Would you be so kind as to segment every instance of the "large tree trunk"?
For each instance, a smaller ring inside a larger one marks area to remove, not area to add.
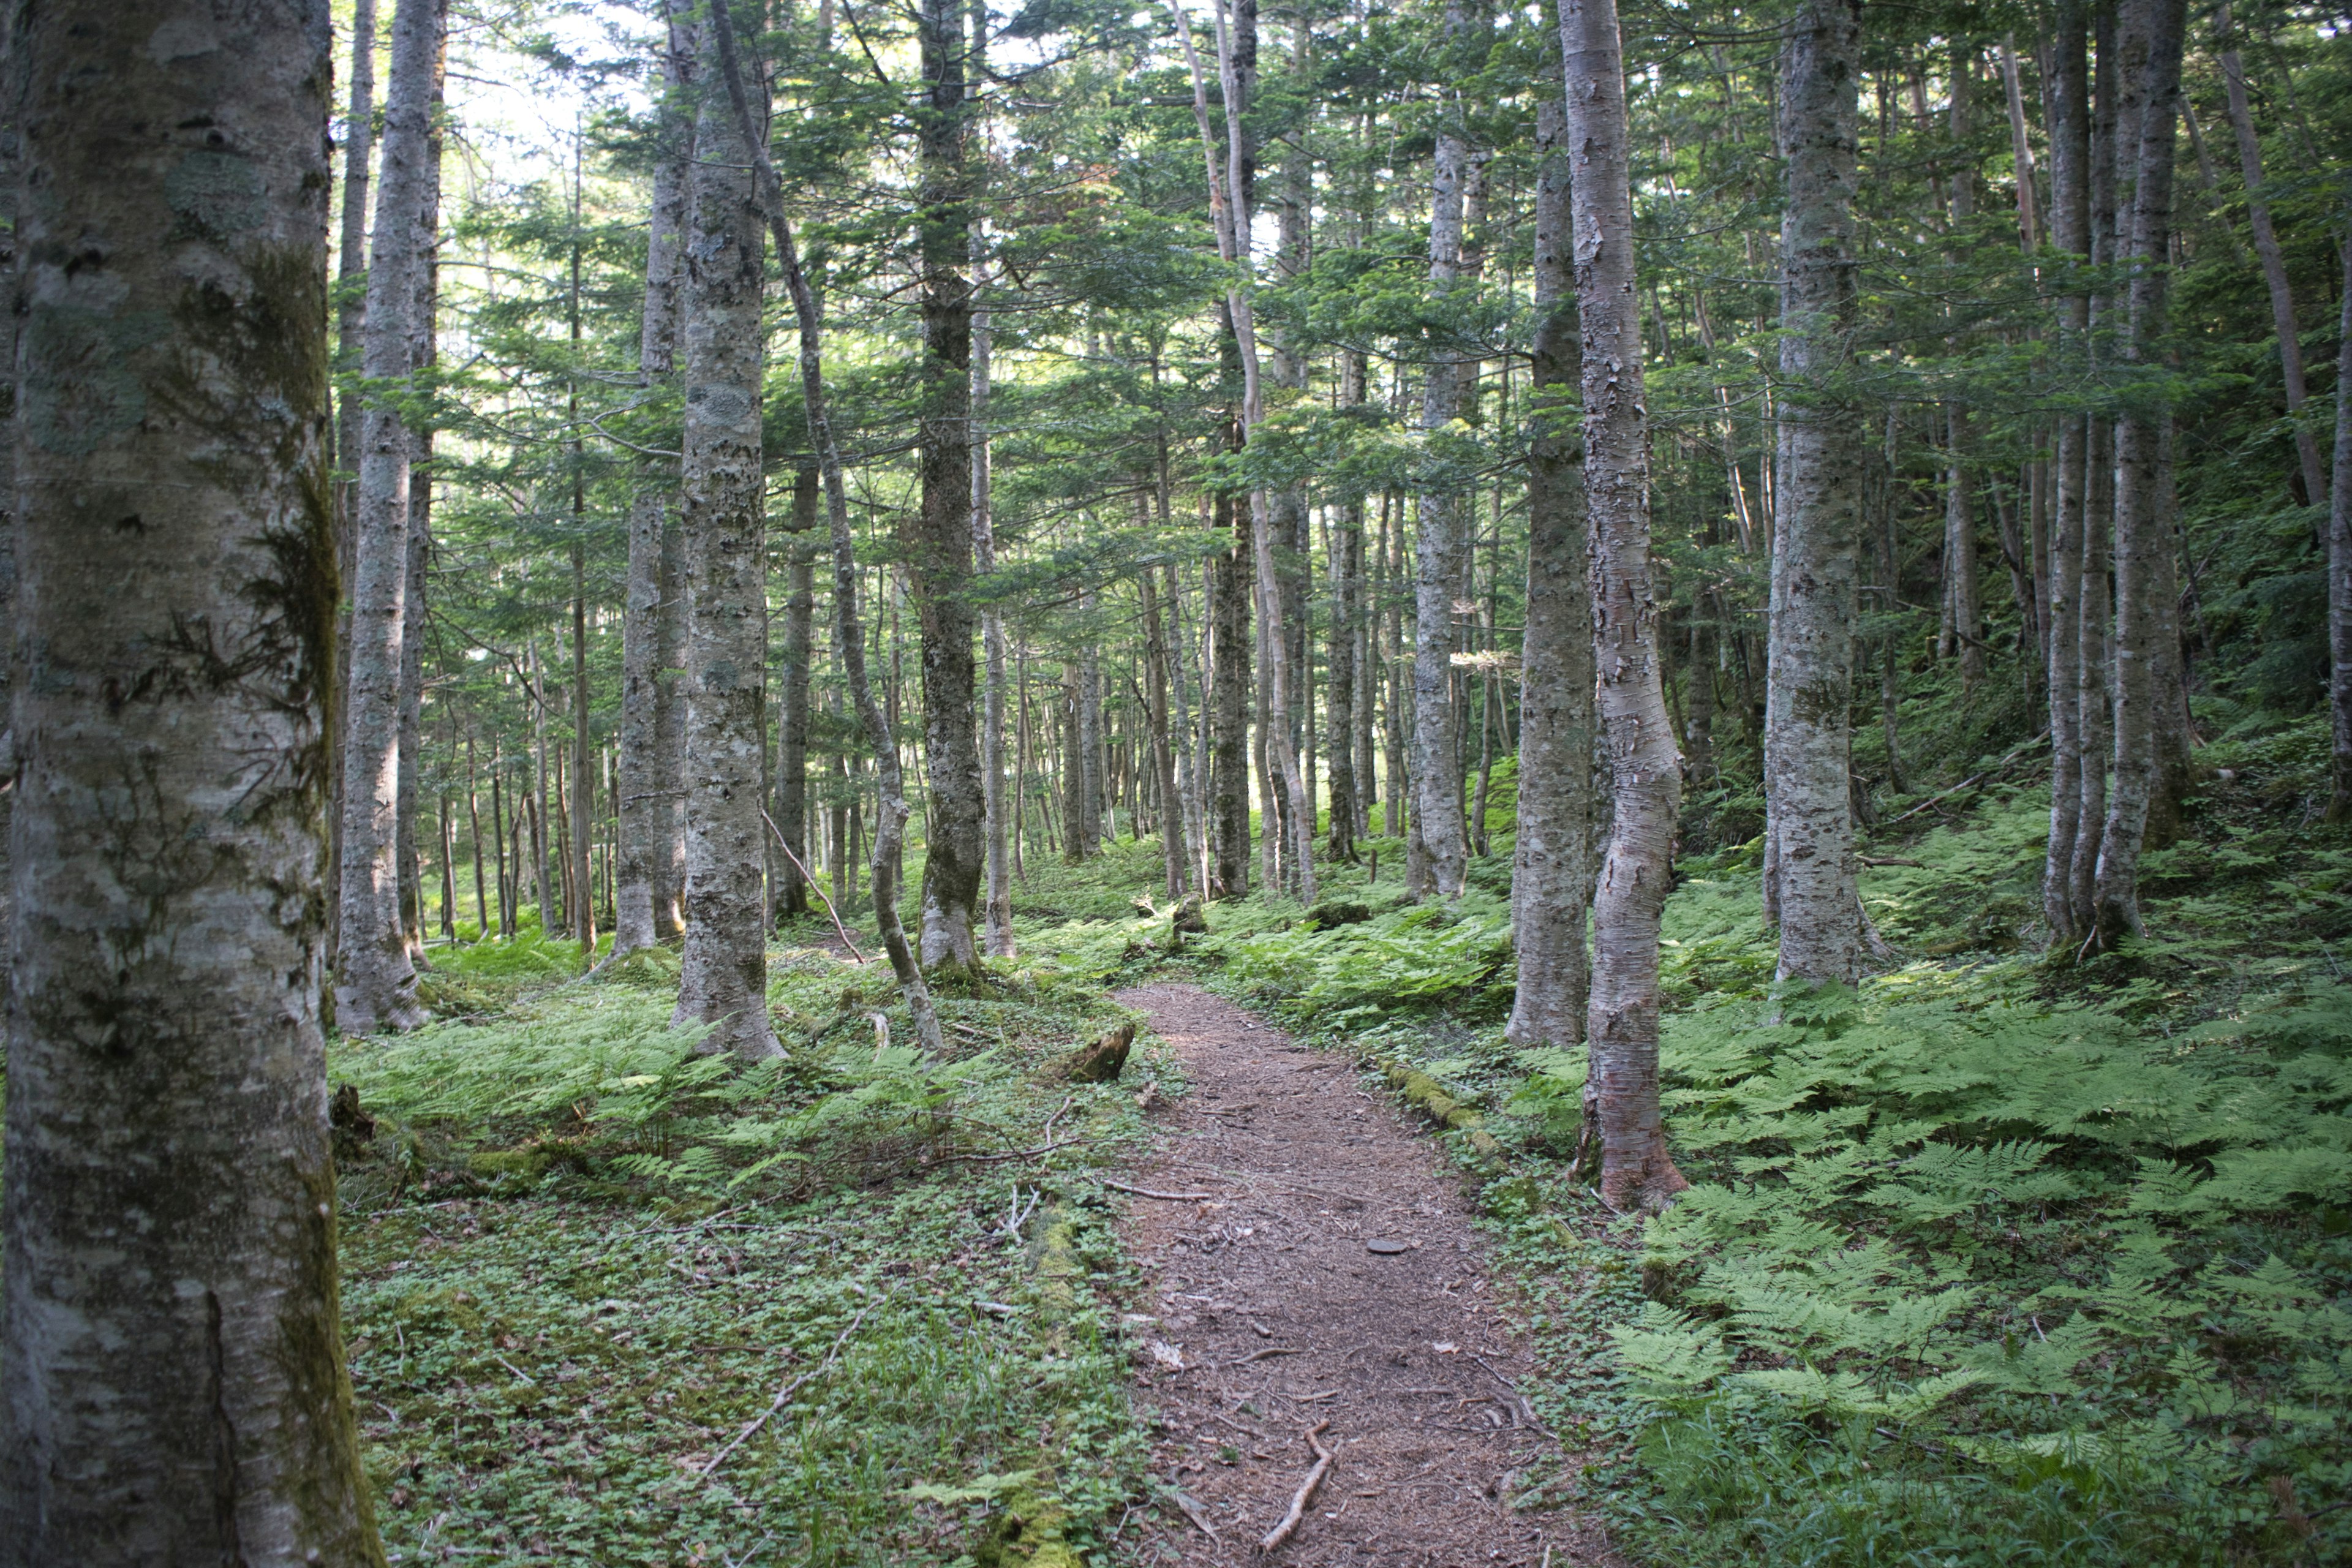
[[[783,848],[771,900],[777,919],[802,915],[808,910],[807,768],[814,632],[814,554],[821,498],[820,476],[814,464],[803,463],[796,469],[789,526],[788,578],[780,698],[772,831]]]
[[[355,548],[344,757],[339,942],[335,965],[337,1026],[352,1033],[415,1026],[425,1016],[415,996],[415,975],[400,918],[396,855],[400,710],[410,523],[411,439],[394,407],[374,404],[363,413]],[[443,27],[443,0],[401,0],[395,16],[390,80],[386,97],[380,197],[369,270],[363,371],[372,382],[397,381],[413,371],[417,278],[428,240],[422,228],[432,149],[431,106]]]
[[[2319,505],[2327,494],[2315,434],[2303,416],[2307,387],[2297,320],[2285,263],[2263,188],[2263,170],[2260,142],[2252,120],[2241,56],[2237,48],[2230,5],[2221,5],[2215,19],[2221,44],[2220,60],[2226,87],[2227,108],[2239,153],[2249,225],[2266,284],[2280,356],[2285,402],[2294,440],[2306,505]]]
[[[2080,669],[2088,420],[2068,415],[2059,424],[2056,459],[2056,502],[2048,574],[2047,681],[2053,761],[2051,816],[2042,884],[2043,914],[2054,947],[2069,947],[2082,939],[2069,889],[2081,805],[2082,754]],[[2062,0],[2058,12],[2052,89],[2052,226],[2053,246],[2063,253],[2089,259],[2089,109],[2084,0]],[[2088,320],[2088,296],[2071,289],[2062,303],[2062,354],[2080,355]]]
[[[656,620],[654,782],[656,785],[652,892],[656,940],[666,942],[682,938],[685,925],[686,857],[685,826],[687,698],[679,677],[685,664],[688,578],[682,530],[677,514],[666,507],[660,521],[660,612]]]
[[[1600,1193],[1619,1212],[1660,1209],[1686,1185],[1664,1142],[1658,1081],[1659,936],[1680,787],[1679,762],[1661,684],[1659,608],[1652,573],[1643,358],[1634,257],[1628,128],[1620,28],[1614,0],[1559,0],[1566,69],[1576,291],[1581,331],[1581,383],[1587,508],[1591,529],[1599,702],[1612,775],[1612,831],[1596,889],[1585,1127],[1600,1152]]]
[[[1860,0],[1811,0],[1792,22],[1780,56],[1780,141],[1787,158],[1788,197],[1782,224],[1780,426],[1768,678],[1768,724],[1774,766],[1768,779],[1778,880],[1779,980],[1853,984],[1860,978],[1861,920],[1853,840],[1850,730],[1856,571],[1861,525],[1861,433],[1857,411],[1843,383],[1850,367],[1855,299],[1853,205],[1856,175],[1856,92]]]
[[[2163,579],[2156,556],[2172,548],[2164,523],[2165,412],[2134,408],[2118,423],[2116,521],[2116,659],[2114,780],[2101,837],[2094,889],[2094,941],[2100,950],[2110,949],[2141,928],[2137,883],[2143,835],[2157,779],[2155,726],[2170,721],[2159,687],[2158,642],[2169,619],[2158,599]],[[2153,361],[2164,325],[2176,122],[2186,0],[2134,0],[2145,41],[2129,242],[2124,257],[2130,268],[2125,353],[2135,363]]]
[[[1537,179],[1533,279],[1537,311],[1531,357],[1528,494],[1528,527],[1517,820],[1511,889],[1517,981],[1506,1037],[1517,1045],[1564,1047],[1582,1041],[1590,987],[1586,912],[1591,894],[1593,649],[1583,483],[1570,414],[1578,365],[1565,96],[1555,49],[1536,109]]]
[[[675,613],[665,601],[663,553],[673,476],[666,463],[648,463],[631,502],[623,642],[622,709],[618,736],[617,866],[614,957],[657,943],[656,889],[679,811],[676,785],[661,764],[659,739],[665,624]],[[675,363],[682,242],[693,150],[693,116],[684,99],[693,79],[694,43],[690,26],[665,0],[667,31],[656,123],[660,154],[655,165],[640,332],[639,379],[648,390],[672,375]]]
[[[973,567],[970,160],[967,154],[964,7],[961,0],[924,0],[917,21],[925,94],[917,110],[920,187],[919,215],[924,348],[919,372],[919,507],[906,514],[901,531],[921,631],[925,753],[929,786],[919,956],[925,970],[978,976],[981,962],[974,931],[985,872],[985,795],[977,744],[975,618],[970,589]]]
[[[1413,805],[1408,877],[1414,896],[1459,897],[1466,871],[1456,716],[1454,701],[1454,602],[1461,594],[1467,550],[1467,514],[1465,500],[1444,479],[1424,489],[1417,508],[1412,758]],[[1465,106],[1454,90],[1440,105],[1432,190],[1428,275],[1433,293],[1451,292],[1460,277],[1463,258],[1465,189],[1472,156],[1461,119]],[[1422,410],[1423,430],[1438,437],[1460,414],[1462,380],[1475,369],[1457,354],[1441,350],[1427,367]],[[1450,0],[1444,18],[1448,46],[1457,46],[1470,26],[1461,0]]]
[[[1142,614],[1153,780],[1159,792],[1165,895],[1171,899],[1181,898],[1186,889],[1182,803],[1176,777],[1175,739],[1171,731],[1169,706],[1170,671],[1154,573],[1149,564],[1136,577]]]
[[[16,558],[23,579],[14,708],[13,929],[0,1291],[0,1563],[15,1568],[70,1564],[235,1563],[381,1565],[341,1337],[321,1006],[334,601],[326,266],[330,23],[324,1],[215,9],[165,0],[121,0],[106,6],[19,7],[11,48],[25,202],[16,212],[24,338],[17,386]],[[431,61],[433,8],[426,5],[404,59]],[[388,716],[396,661],[380,659],[369,689]]]
[[[760,202],[773,237],[798,327],[803,399],[812,445],[817,454],[835,563],[835,638],[850,696],[875,752],[877,773],[877,824],[873,844],[871,894],[880,938],[915,1026],[917,1048],[936,1054],[943,1048],[936,1007],[898,911],[898,861],[908,813],[896,738],[868,679],[856,602],[858,575],[839,450],[832,427],[823,373],[822,314],[800,262],[777,179],[735,48],[733,28],[724,5],[710,10],[707,30],[714,48],[704,63],[716,66],[733,128],[729,142],[748,155]],[[707,109],[702,125],[714,123]]]
[[[2352,819],[2352,235],[2340,243],[2344,271],[2337,367],[2337,402],[2329,518],[2327,620],[2331,658],[2332,787],[2326,819],[2338,824]]]
[[[698,116],[685,252],[682,329],[686,388],[681,523],[687,569],[686,619],[687,927],[677,1020],[710,1026],[700,1048],[753,1060],[781,1054],[765,999],[761,716],[766,652],[765,532],[761,459],[762,220],[743,132],[724,99],[706,94]],[[714,73],[716,43],[705,37],[701,70]]]
[[[1326,556],[1330,587],[1328,634],[1325,728],[1328,756],[1328,853],[1337,860],[1355,862],[1355,840],[1360,812],[1356,760],[1358,661],[1363,563],[1363,499],[1360,493],[1340,503],[1329,532]],[[1363,354],[1350,351],[1344,357],[1340,395],[1342,406],[1361,411],[1365,395],[1366,363]]]

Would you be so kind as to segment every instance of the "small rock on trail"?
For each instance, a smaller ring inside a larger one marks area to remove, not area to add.
[[[1235,1005],[1189,984],[1151,984],[1118,993],[1183,1059],[1193,1090],[1163,1112],[1163,1148],[1133,1182],[1151,1191],[1217,1194],[1211,1201],[1135,1200],[1128,1232],[1149,1292],[1131,1310],[1129,1337],[1150,1347],[1139,1399],[1165,1424],[1153,1469],[1184,1495],[1185,1510],[1159,1515],[1142,1560],[1198,1564],[1250,1563],[1317,1461],[1306,1434],[1318,1422],[1336,1460],[1276,1562],[1298,1567],[1496,1568],[1618,1564],[1598,1528],[1567,1511],[1514,1513],[1507,1504],[1522,1474],[1559,1454],[1515,1389],[1532,1372],[1494,1297],[1460,1181],[1385,1098],[1364,1092],[1343,1059],[1309,1051]]]

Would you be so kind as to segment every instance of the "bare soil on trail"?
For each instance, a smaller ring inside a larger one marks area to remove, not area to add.
[[[1161,1153],[1129,1176],[1132,1186],[1207,1197],[1134,1197],[1128,1236],[1149,1290],[1126,1326],[1142,1345],[1139,1401],[1164,1426],[1152,1468],[1181,1492],[1198,1519],[1161,1514],[1144,1550],[1147,1559],[1188,1564],[1250,1563],[1317,1461],[1307,1435],[1317,1423],[1334,1461],[1279,1561],[1287,1564],[1424,1568],[1535,1568],[1617,1564],[1599,1530],[1567,1511],[1516,1513],[1506,1505],[1526,1470],[1559,1451],[1515,1388],[1531,1372],[1487,1276],[1463,1184],[1388,1098],[1365,1091],[1346,1058],[1311,1051],[1225,1000],[1188,984],[1148,984],[1114,998],[1142,1012],[1184,1063],[1192,1091],[1156,1114],[1165,1131]]]

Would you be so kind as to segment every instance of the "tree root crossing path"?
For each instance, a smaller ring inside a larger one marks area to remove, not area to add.
[[[1238,1564],[1258,1561],[1297,1510],[1270,1554],[1283,1563],[1436,1568],[1538,1568],[1613,1563],[1598,1531],[1567,1512],[1515,1512],[1507,1500],[1559,1457],[1517,1388],[1533,1366],[1517,1346],[1484,1268],[1468,1200],[1431,1141],[1415,1133],[1387,1098],[1364,1091],[1345,1058],[1312,1051],[1224,1000],[1187,984],[1151,984],[1119,994],[1181,1058],[1192,1091],[1159,1112],[1165,1132],[1156,1161],[1133,1173],[1129,1243],[1143,1265],[1147,1293],[1127,1327],[1144,1346],[1141,1400],[1164,1428],[1153,1468],[1178,1494],[1147,1561]]]

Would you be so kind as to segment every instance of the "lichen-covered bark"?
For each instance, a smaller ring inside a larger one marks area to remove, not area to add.
[[[1212,863],[1211,897],[1224,899],[1244,898],[1248,892],[1250,845],[1248,729],[1251,661],[1250,564],[1236,535],[1234,509],[1230,492],[1220,492],[1213,504],[1216,536],[1235,541],[1233,549],[1209,557],[1212,673],[1207,725],[1210,756],[1207,826]]]
[[[614,958],[653,945],[662,938],[656,924],[656,886],[678,814],[678,798],[663,767],[659,744],[664,621],[663,543],[675,471],[649,465],[631,502],[623,635],[622,710],[616,747],[617,805]],[[660,141],[648,216],[648,246],[640,326],[639,374],[648,391],[668,379],[675,368],[681,245],[693,149],[693,116],[685,97],[692,83],[694,41],[688,23],[665,4],[668,23],[656,126]]]
[[[2337,401],[2328,530],[2328,625],[2331,658],[2331,797],[2326,817],[2332,822],[2352,821],[2352,353],[2339,347],[2337,373]],[[2338,344],[2352,345],[2352,243],[2341,247],[2345,282]]]
[[[2068,886],[2081,808],[2080,647],[2085,513],[2086,420],[2074,415],[2060,420],[2055,458],[2055,503],[2047,579],[2047,675],[2053,759],[2051,816],[2042,884],[2043,915],[2054,945],[2063,948],[2081,940]],[[2082,0],[2063,0],[2057,10],[2052,90],[2052,239],[2056,249],[2087,260],[2089,246],[2089,114],[2085,21]],[[2088,319],[2088,296],[2072,289],[2062,303],[2061,353],[2079,356]]]
[[[2166,517],[2168,413],[2134,406],[2118,424],[2116,469],[2114,778],[2101,835],[2093,892],[2092,929],[2096,947],[2109,950],[2140,927],[2137,874],[2157,772],[2156,726],[2169,721],[2157,646],[2170,618],[2160,600],[2165,576],[2158,558],[2172,549]],[[2145,37],[2129,233],[2126,356],[2137,363],[2155,360],[2165,320],[2177,114],[2186,0],[2134,0],[2137,26]]]
[[[790,517],[783,650],[781,668],[773,829],[787,852],[777,856],[779,884],[772,889],[772,901],[778,918],[805,913],[808,907],[808,887],[803,872],[811,863],[806,841],[807,794],[806,781],[814,637],[814,568],[820,499],[820,478],[814,464],[803,464],[796,470]]]
[[[330,474],[326,232],[330,26],[326,0],[264,0],[231,8],[170,0],[119,0],[103,6],[17,6],[13,41],[21,170],[16,547],[24,588],[15,641],[12,983],[0,1265],[0,1564],[379,1563],[340,1334],[321,1006],[336,580]]]
[[[918,426],[920,502],[901,522],[908,571],[920,627],[926,774],[929,786],[919,955],[925,970],[979,973],[974,919],[982,910],[985,868],[985,796],[977,742],[976,618],[971,594],[974,546],[971,508],[971,293],[969,274],[971,171],[967,155],[964,10],[961,0],[923,0],[917,24],[924,93],[916,112],[921,181],[918,214],[923,332]]]
[[[1537,311],[1531,362],[1528,499],[1529,530],[1523,659],[1517,827],[1511,881],[1517,983],[1506,1037],[1518,1046],[1568,1047],[1583,1039],[1590,982],[1586,912],[1591,892],[1593,653],[1583,481],[1571,416],[1578,362],[1564,94],[1556,54],[1536,111],[1537,177],[1533,279]]]
[[[681,528],[686,571],[685,703],[686,934],[677,1018],[711,1026],[702,1048],[754,1059],[781,1054],[766,1003],[761,709],[765,703],[766,564],[761,440],[763,221],[743,136],[725,99],[709,93],[700,105],[684,251],[683,349],[686,403],[683,439]],[[715,72],[714,44],[705,39],[704,69]]]
[[[415,974],[400,920],[396,856],[400,690],[406,626],[407,545],[411,522],[412,438],[394,406],[371,402],[362,414],[351,601],[347,711],[342,739],[341,843],[335,984],[337,1026],[352,1033],[416,1025],[424,1016],[415,997]],[[424,231],[432,153],[431,107],[445,16],[443,0],[401,0],[395,11],[385,106],[377,216],[368,273],[362,367],[370,381],[395,381],[413,371],[418,276],[430,240]]]
[[[1595,890],[1586,1125],[1600,1149],[1600,1194],[1618,1212],[1657,1209],[1687,1185],[1665,1149],[1658,1089],[1659,934],[1680,785],[1679,763],[1661,682],[1657,596],[1651,566],[1646,416],[1621,37],[1614,0],[1559,0],[1567,84],[1574,272],[1581,337],[1581,381],[1587,510],[1591,528],[1599,708],[1612,775],[1612,828]]]
[[[1416,510],[1412,761],[1413,805],[1408,880],[1414,896],[1458,897],[1464,889],[1466,865],[1454,694],[1454,601],[1461,592],[1468,547],[1465,500],[1442,482],[1423,489]],[[1428,274],[1432,292],[1444,296],[1458,282],[1463,261],[1465,184],[1470,159],[1458,90],[1442,105],[1433,169]],[[1421,424],[1425,434],[1439,437],[1460,415],[1462,378],[1472,370],[1451,353],[1434,356],[1425,372]],[[1446,7],[1445,32],[1450,44],[1469,28],[1465,8],[1456,1]]]
[[[1855,294],[1853,205],[1856,177],[1860,0],[1811,0],[1790,23],[1780,55],[1780,140],[1786,157],[1788,192],[1781,233],[1780,396],[1767,696],[1770,768],[1768,778],[1777,886],[1780,981],[1853,984],[1860,977],[1861,918],[1853,842],[1850,717],[1862,480],[1860,416],[1843,382],[1851,363]]]

